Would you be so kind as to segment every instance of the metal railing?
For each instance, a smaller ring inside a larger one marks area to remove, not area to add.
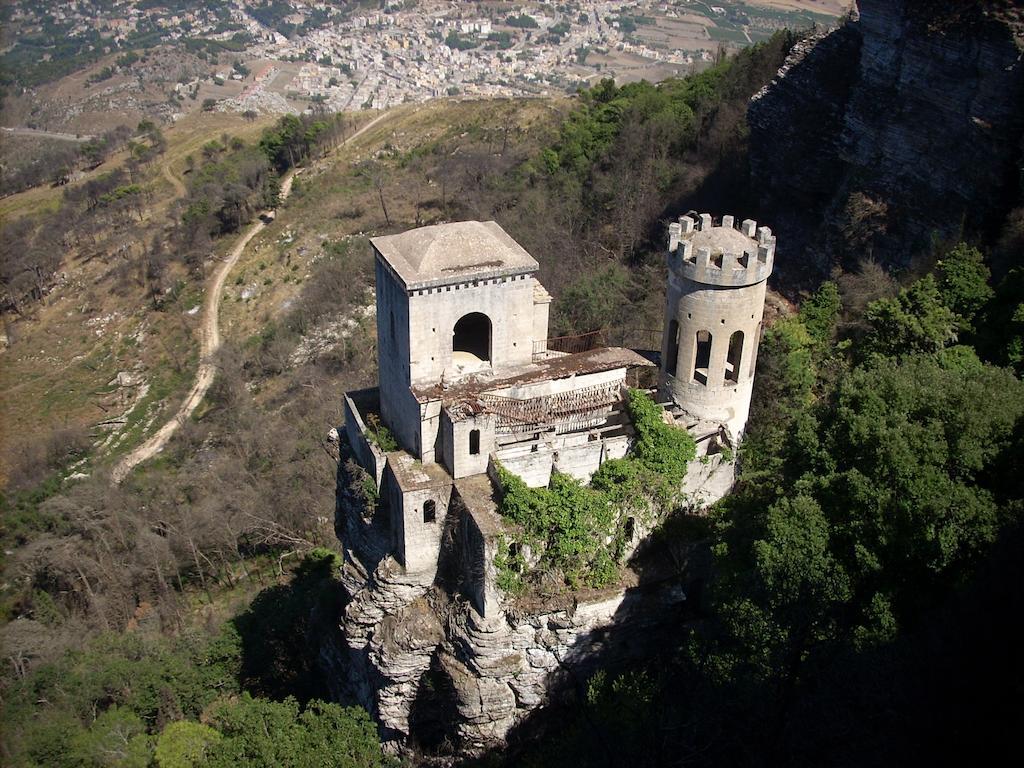
[[[535,341],[533,347],[533,355],[534,359],[542,358],[551,352],[567,354],[572,354],[589,351],[606,345],[603,340],[603,331],[599,330],[579,335],[554,337],[544,340]]]
[[[648,350],[657,351],[661,349],[662,329],[617,329],[613,330],[603,329],[578,335],[561,336],[533,342],[533,360],[542,359],[551,353],[564,354],[575,354],[603,347],[621,347],[639,350]]]
[[[657,351],[661,349],[663,333],[662,329],[632,328],[621,328],[604,332],[604,337],[607,345],[627,348],[637,350],[646,350]]]

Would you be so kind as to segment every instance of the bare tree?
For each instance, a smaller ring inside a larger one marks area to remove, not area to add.
[[[391,227],[391,223],[384,197],[384,189],[387,179],[387,170],[379,161],[373,160],[367,160],[360,164],[359,169],[359,174],[370,182],[377,191],[379,200],[387,227]]]

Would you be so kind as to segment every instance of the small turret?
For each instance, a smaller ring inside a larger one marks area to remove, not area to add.
[[[699,225],[688,215],[669,225],[669,267],[688,279],[711,285],[744,286],[764,281],[772,272],[775,248],[775,239],[769,227],[757,228],[756,222],[748,219],[743,221],[739,228],[734,227],[734,216],[724,216],[720,225],[714,226],[711,214],[700,214]]]
[[[672,398],[679,406],[699,419],[723,422],[736,437],[741,434],[747,418],[762,318],[767,279],[773,271],[776,241],[771,229],[746,218],[737,226],[735,217],[726,214],[717,226],[711,214],[703,213],[695,218],[685,215],[669,225],[668,252],[669,280],[666,311],[667,322],[662,352],[662,393]]]

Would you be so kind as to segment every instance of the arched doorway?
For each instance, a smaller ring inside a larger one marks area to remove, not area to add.
[[[727,356],[725,378],[726,382],[731,383],[737,383],[739,379],[743,351],[744,335],[742,331],[736,330],[730,338]]]
[[[485,314],[473,312],[463,316],[455,325],[453,333],[453,357],[458,361],[462,359],[472,363],[472,358],[482,362],[491,362],[491,321]]]
[[[680,327],[677,320],[674,318],[670,320],[668,331],[668,342],[664,369],[670,376],[675,376],[677,371],[677,366],[679,351],[679,339]]]

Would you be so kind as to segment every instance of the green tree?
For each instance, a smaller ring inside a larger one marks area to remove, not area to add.
[[[980,251],[961,242],[937,263],[938,287],[945,305],[957,314],[957,324],[960,331],[970,333],[974,331],[974,321],[977,314],[993,297],[995,293],[989,284],[991,274]]]
[[[224,737],[209,744],[206,763],[211,768],[235,768],[241,765],[259,767],[307,768],[328,765],[344,768],[373,768],[384,763],[374,724],[364,710],[357,708],[344,708],[336,704],[312,701],[303,712],[293,697],[278,702],[255,698],[246,693],[239,698],[220,702],[210,710],[211,723]]]
[[[821,285],[817,292],[804,301],[800,308],[799,316],[812,339],[819,345],[825,345],[831,340],[840,311],[842,307],[838,286],[834,282],[828,281]]]
[[[79,740],[79,750],[91,765],[115,768],[145,768],[150,765],[152,754],[152,740],[146,733],[146,726],[142,719],[129,710],[115,706],[101,713]]]
[[[238,635],[228,626],[219,636],[207,638],[189,633],[174,640],[137,634],[107,635],[96,639],[81,650],[69,652],[55,662],[40,666],[6,689],[2,713],[12,765],[60,765],[107,764],[95,755],[109,755],[112,765],[147,764],[151,748],[147,733],[157,731],[166,722],[183,717],[197,717],[217,696],[236,692],[241,648]],[[36,716],[40,702],[46,702],[46,717]]]
[[[1018,267],[1010,271],[997,287],[993,299],[985,310],[983,319],[977,323],[979,340],[978,345],[985,353],[987,358],[1001,364],[1012,366],[1019,376],[1024,376],[1024,269]]]
[[[192,768],[203,765],[211,749],[222,737],[218,731],[206,725],[187,720],[183,720],[168,724],[157,738],[154,758],[159,768]]]
[[[867,352],[895,357],[918,352],[937,352],[956,338],[956,315],[944,302],[936,280],[932,275],[927,275],[891,299],[881,299],[869,304],[866,312],[869,329],[864,345]]]
[[[13,764],[27,766],[47,766],[47,768],[79,768],[86,764],[86,757],[80,752],[80,745],[85,737],[85,729],[77,718],[66,712],[54,712],[25,728],[18,735],[18,742],[13,745]],[[10,728],[10,721],[5,718],[5,726]]]
[[[868,644],[891,638],[900,626],[940,598],[994,540],[1009,514],[999,488],[1013,488],[992,482],[992,468],[1004,466],[1017,449],[1024,410],[1024,385],[1008,371],[983,364],[969,348],[956,347],[937,354],[915,353],[896,359],[877,356],[841,377],[833,395],[812,408],[807,421],[792,420],[789,435],[817,447],[811,459],[776,461],[772,472],[745,468],[736,493],[721,502],[714,515],[722,539],[716,548],[722,576],[715,590],[728,641],[712,653],[714,666],[731,674],[743,667],[759,676],[792,679],[806,654],[845,643]],[[776,456],[790,456],[788,444],[775,446]]]

